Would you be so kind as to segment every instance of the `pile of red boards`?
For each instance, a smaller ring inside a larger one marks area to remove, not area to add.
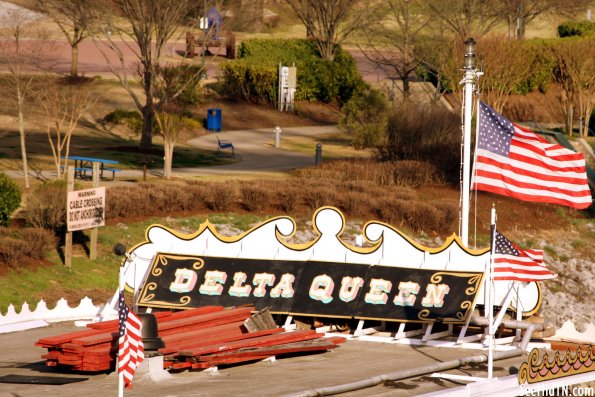
[[[249,332],[243,323],[252,316],[253,307],[224,308],[219,306],[210,306],[178,312],[154,312],[158,325],[159,337],[164,341],[165,347],[158,350],[164,357],[164,367],[172,370],[195,369],[203,369],[220,365],[254,361],[282,355],[330,350],[346,339],[337,337],[328,338],[311,330],[286,331],[277,327]],[[65,334],[43,338],[37,341],[36,345],[48,349],[48,353],[41,356],[49,367],[61,365],[76,371],[95,372],[109,371],[115,368],[118,345],[118,320],[88,324],[86,329]]]

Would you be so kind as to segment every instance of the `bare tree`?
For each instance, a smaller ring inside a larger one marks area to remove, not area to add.
[[[568,38],[560,41],[553,49],[556,60],[556,66],[553,71],[555,81],[562,87],[562,101],[566,116],[566,128],[567,134],[571,135],[573,130],[574,112],[577,108],[581,122],[579,135],[586,138],[588,132],[588,126],[595,100],[595,40],[591,38]]]
[[[198,84],[200,80],[200,70],[188,65],[184,65],[179,67],[171,66],[157,67],[155,75],[155,95],[158,102],[155,108],[155,118],[164,142],[164,175],[166,179],[170,179],[172,175],[172,170],[174,150],[176,144],[180,133],[183,128],[183,115],[185,108],[186,102],[181,96],[182,92]]]
[[[366,58],[378,65],[381,65],[393,70],[395,74],[403,83],[403,92],[406,99],[410,94],[409,82],[419,64],[418,60],[415,56],[415,49],[421,30],[425,28],[429,21],[429,16],[423,13],[422,0],[386,0],[386,12],[381,13],[386,16],[377,23],[364,30],[364,34],[368,40],[365,48],[359,46]]]
[[[485,72],[483,76],[479,81],[483,98],[487,102],[498,112],[502,113],[504,107],[509,97],[520,83],[529,78],[534,69],[533,67],[535,60],[530,58],[533,52],[525,51],[523,43],[515,40],[508,40],[504,37],[500,35],[493,35],[485,37],[478,41],[477,48],[479,65]]]
[[[427,0],[428,10],[435,20],[444,22],[445,26],[462,40],[470,37],[479,38],[491,31],[500,23],[501,19],[499,12],[497,1],[485,0]]]
[[[58,177],[61,178],[63,167],[68,161],[71,140],[73,133],[84,113],[90,109],[97,101],[97,97],[92,94],[90,83],[83,84],[71,83],[65,83],[55,78],[48,78],[42,89],[39,90],[37,97],[39,103],[44,113],[46,121],[46,131]]]
[[[94,9],[99,3],[95,0],[37,0],[36,7],[38,10],[48,15],[59,27],[64,34],[71,48],[71,77],[78,77],[78,49],[79,45],[84,39],[90,35],[95,14]]]
[[[47,41],[47,35],[44,31],[35,30],[31,24],[35,19],[29,11],[22,9],[8,11],[0,21],[0,25],[7,27],[2,32],[4,37],[0,41],[0,67],[7,71],[4,89],[8,92],[7,96],[11,98],[17,114],[25,187],[29,187],[25,124],[26,100],[32,93],[36,80],[33,72],[40,71],[49,66],[50,58],[45,54],[53,52]]]
[[[462,68],[464,61],[463,41],[457,37],[453,38],[445,35],[437,35],[419,42],[416,48],[416,56],[434,80],[436,85],[436,93],[434,98],[436,101],[445,93],[457,94],[451,96],[456,106],[460,109],[462,97],[458,94],[461,90],[460,82],[463,75]]]
[[[102,52],[112,71],[132,98],[143,117],[143,125],[140,145],[141,149],[151,148],[154,125],[155,107],[155,71],[162,59],[166,50],[166,44],[170,40],[188,12],[191,5],[191,0],[113,0],[113,10],[106,10],[105,18],[111,18],[113,12],[122,15],[129,25],[123,26],[112,25],[113,33],[105,31],[101,43],[97,43],[98,49]],[[136,74],[141,76],[144,99],[133,90],[128,77],[123,50],[123,46],[128,45],[124,38],[131,38],[136,45],[130,48],[138,59]],[[105,50],[105,46],[119,59],[119,66],[115,66],[109,55]]]
[[[283,0],[289,5],[305,27],[308,33],[316,42],[317,48],[322,58],[332,61],[335,57],[338,46],[342,44],[350,34],[356,30],[365,26],[370,22],[370,17],[374,15],[375,8],[368,1],[348,0]]]
[[[526,27],[539,16],[544,14],[563,15],[567,17],[572,17],[579,12],[587,9],[589,5],[593,3],[592,0],[500,0],[499,5],[500,10],[499,14],[505,19],[508,25],[509,38],[515,37],[520,40],[525,37]]]

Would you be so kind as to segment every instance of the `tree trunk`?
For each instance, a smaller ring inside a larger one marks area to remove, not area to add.
[[[152,106],[147,103],[143,108],[142,111],[143,120],[140,147],[140,149],[145,150],[149,150],[152,146],[152,134],[154,126],[154,118]]]
[[[573,111],[573,107],[570,103],[570,105],[567,105],[566,116],[566,132],[568,136],[572,136],[573,132],[573,115],[574,117]]]
[[[403,95],[405,100],[409,99],[411,95],[410,84],[410,80],[408,76],[404,76],[402,79],[403,89]]]
[[[143,76],[145,100],[145,104],[142,110],[142,114],[143,118],[141,140],[140,145],[140,149],[146,150],[152,148],[152,138],[154,123],[153,94],[153,77],[150,65],[145,65],[145,70]]]
[[[525,36],[525,27],[524,20],[522,16],[521,15],[518,19],[517,36],[517,40],[523,40]]]
[[[78,43],[72,45],[71,50],[71,77],[77,77],[78,75],[78,54],[79,52]]]
[[[514,17],[509,15],[507,18],[508,32],[508,39],[511,40],[515,38],[515,30],[514,26],[515,22]]]
[[[524,21],[523,17],[524,13],[523,1],[522,1],[518,3],[517,12],[517,39],[520,40],[524,39],[525,31]]]
[[[164,152],[165,156],[164,161],[164,174],[165,178],[169,180],[170,179],[172,174],[173,152],[173,143],[171,143],[167,138],[164,143]]]
[[[581,117],[582,117],[582,122],[583,120],[581,127],[582,127],[581,136],[582,138],[586,138],[588,136],[589,132],[589,121],[591,117],[592,113],[592,108],[594,107],[587,107],[584,111]]]
[[[25,187],[28,188],[30,187],[29,182],[28,169],[27,156],[26,145],[24,124],[23,107],[23,100],[20,88],[17,87],[17,93],[18,115],[18,120],[20,139],[21,152],[23,167]]]

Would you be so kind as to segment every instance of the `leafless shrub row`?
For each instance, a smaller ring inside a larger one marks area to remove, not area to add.
[[[36,260],[42,259],[49,248],[56,244],[56,239],[53,233],[49,230],[42,228],[33,228],[11,229],[0,227],[0,266],[6,266],[12,269],[18,268],[20,263],[26,258],[30,258]]]
[[[134,186],[110,187],[107,194],[106,219],[142,217],[153,214],[174,214],[182,212],[218,212],[241,211],[260,213],[273,213],[280,212],[292,215],[310,213],[323,206],[335,206],[342,210],[347,216],[366,220],[375,218],[398,227],[416,231],[433,232],[450,232],[458,218],[458,202],[443,200],[432,202],[421,201],[410,184],[399,185],[393,182],[384,184],[368,180],[346,177],[345,174],[358,175],[346,165],[347,173],[340,173],[341,164],[328,165],[328,173],[337,177],[330,178],[319,168],[299,171],[298,176],[286,179],[270,180],[189,181],[170,184],[156,184],[142,183]],[[424,175],[429,171],[411,166],[393,168],[403,175]],[[372,174],[362,166],[359,176]]]

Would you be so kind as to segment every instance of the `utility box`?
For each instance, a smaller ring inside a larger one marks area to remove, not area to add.
[[[209,131],[220,132],[222,127],[222,112],[220,108],[212,108],[208,109],[207,120],[207,130]]]

